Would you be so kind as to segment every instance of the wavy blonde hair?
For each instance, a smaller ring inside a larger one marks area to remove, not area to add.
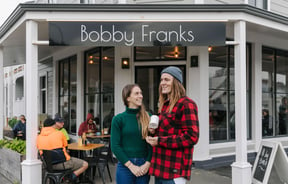
[[[186,91],[184,87],[178,80],[173,77],[172,85],[171,87],[171,91],[169,95],[169,109],[168,109],[165,111],[171,113],[172,110],[175,105],[181,97],[186,95]],[[163,94],[162,92],[162,88],[160,84],[159,85],[159,104],[158,113],[160,113],[164,105],[164,103],[167,99],[168,101],[168,94]]]
[[[145,139],[148,135],[148,127],[150,118],[148,112],[147,114],[146,109],[143,102],[139,108],[140,109],[136,116],[138,121],[138,123],[141,127],[142,138]],[[130,97],[132,91],[134,87],[139,87],[141,89],[139,85],[137,84],[129,84],[125,86],[122,91],[122,99],[126,107],[129,107],[129,103],[127,99],[129,97]]]

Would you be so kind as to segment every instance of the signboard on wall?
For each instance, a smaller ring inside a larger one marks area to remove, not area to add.
[[[288,175],[287,177],[288,169],[288,161],[285,150],[284,149],[281,143],[275,142],[273,142],[263,141],[260,146],[259,150],[257,154],[256,159],[253,166],[252,176],[252,180],[253,184],[266,184],[268,183],[272,168],[273,170],[274,168],[280,180],[287,183],[288,181]]]
[[[226,24],[223,22],[64,22],[58,21],[60,22],[49,22],[49,44],[52,46],[91,45],[98,46],[190,46],[194,45],[201,46],[207,46],[211,45],[215,46],[220,45],[225,45],[226,37]]]

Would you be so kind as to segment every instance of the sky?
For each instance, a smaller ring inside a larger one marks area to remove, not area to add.
[[[9,0],[2,3],[1,2],[0,11],[0,24],[1,26],[4,22],[10,15],[17,6],[19,3],[23,3],[28,1],[30,0]]]

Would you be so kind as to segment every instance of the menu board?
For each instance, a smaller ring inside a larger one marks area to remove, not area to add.
[[[276,142],[269,142],[263,141],[261,144],[254,163],[252,174],[252,180],[253,184],[267,184],[270,176],[271,171],[275,158],[276,152],[278,148],[278,143]]]
[[[261,182],[263,182],[265,174],[267,169],[268,163],[269,163],[272,151],[272,147],[264,146],[263,145],[259,155],[258,161],[255,167],[255,171],[253,177],[257,180]]]

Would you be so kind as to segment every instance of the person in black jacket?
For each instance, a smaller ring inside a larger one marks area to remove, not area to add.
[[[20,120],[18,122],[13,128],[14,137],[17,138],[24,140],[26,140],[26,119],[24,115],[20,115]]]

